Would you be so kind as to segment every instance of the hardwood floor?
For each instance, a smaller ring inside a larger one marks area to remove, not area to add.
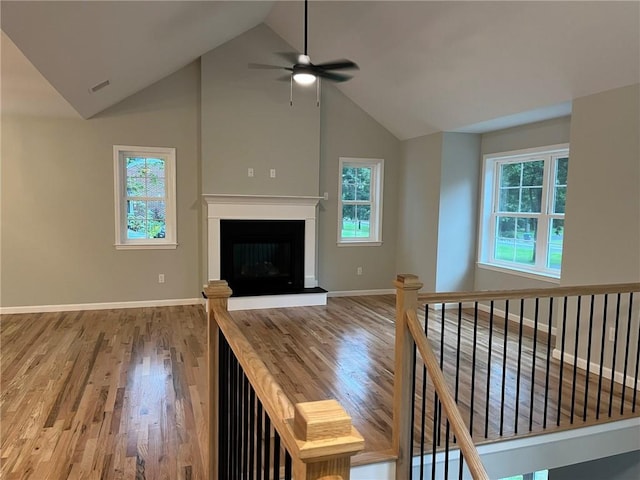
[[[313,307],[232,312],[234,318],[292,402],[335,398],[342,404],[365,439],[365,455],[355,456],[355,463],[364,463],[391,449],[395,322],[395,296],[332,298],[326,307]],[[576,390],[571,389],[574,367],[564,364],[562,388],[560,388],[560,365],[550,357],[548,388],[546,380],[547,335],[538,336],[534,357],[533,336],[524,333],[522,347],[518,353],[518,327],[512,324],[508,326],[506,363],[503,370],[505,337],[503,321],[496,321],[490,340],[486,322],[481,321],[474,345],[472,319],[466,314],[458,327],[457,316],[446,313],[444,327],[443,369],[452,392],[458,391],[458,404],[465,421],[469,422],[473,397],[473,439],[478,443],[507,438],[518,435],[553,431],[596,423],[596,411],[599,406],[599,421],[606,421],[611,404],[611,421],[640,414],[640,407],[632,411],[633,390],[626,388],[624,414],[620,413],[621,387],[615,383],[613,395],[609,395],[609,381],[604,381],[599,401],[597,376],[592,374],[587,378],[582,370],[575,369]],[[436,355],[440,357],[441,312],[430,311],[429,336]],[[433,389],[428,381],[425,398],[427,444],[430,448],[433,413]],[[476,353],[476,370],[472,397],[472,366],[474,349]],[[421,402],[422,381],[418,378],[416,388],[418,406]],[[416,415],[415,439],[419,438],[419,411]],[[519,352],[522,381],[517,384]],[[456,389],[456,363],[461,371]],[[418,359],[417,370],[421,374],[422,365]],[[461,357],[458,362],[458,337]],[[492,352],[488,363],[489,344]],[[424,311],[419,315],[424,323]],[[558,427],[558,404],[560,410]]]
[[[201,306],[174,307],[16,315],[4,315],[1,321],[1,458],[0,477],[4,479],[204,479],[206,457],[206,344],[204,312]]]
[[[203,479],[207,460],[206,402],[207,382],[205,313],[201,306],[170,307],[19,315],[4,315],[0,322],[0,445],[1,479]],[[353,418],[353,422],[366,439],[366,451],[354,460],[361,464],[390,455],[394,333],[394,296],[331,298],[326,306],[232,312],[232,316],[293,402],[336,398]],[[517,366],[510,329],[504,436],[512,436],[517,403],[520,433],[528,431],[531,382],[522,382],[519,402],[514,402],[514,381]],[[476,341],[477,367],[474,407],[474,440],[484,441],[484,430],[488,334],[481,330]],[[499,356],[491,363],[489,440],[498,436],[502,370],[501,356],[504,339],[499,328],[492,337],[492,351]],[[471,404],[469,367],[473,348],[472,334],[465,323],[461,331],[461,364],[467,373],[460,377],[460,404],[466,421]],[[449,318],[445,323],[445,374],[455,388],[457,323]],[[539,431],[544,411],[544,375],[535,374],[533,431]],[[574,425],[582,425],[584,378],[578,370]],[[551,378],[548,417],[555,420],[558,385],[557,367]],[[570,412],[571,390],[562,389],[561,428],[566,428]],[[546,353],[544,339],[539,339],[535,368],[543,366]],[[532,366],[532,339],[523,348],[522,365]],[[439,339],[440,323],[430,322],[430,338]],[[587,410],[593,411],[596,388],[590,386]],[[608,395],[604,395],[600,409],[603,414],[608,410]],[[619,411],[619,391],[614,394],[613,412]],[[629,416],[631,395],[627,391],[625,416]],[[565,380],[573,375],[573,368],[565,369]]]

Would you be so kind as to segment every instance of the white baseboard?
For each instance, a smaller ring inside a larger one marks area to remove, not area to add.
[[[327,293],[327,297],[342,297],[359,296],[382,295],[396,294],[396,289],[372,289],[370,290],[361,290],[339,291],[332,291]]]
[[[600,365],[590,361],[589,367],[589,371],[594,374],[599,375],[600,373]],[[575,365],[575,357],[565,351],[564,356],[564,363],[571,365]],[[624,376],[624,372],[615,371],[614,378],[615,382],[621,385],[623,384]],[[577,367],[583,370],[587,370],[587,362],[585,359],[578,357],[577,363]],[[612,369],[607,367],[603,367],[602,372],[603,377],[611,380],[612,374]],[[634,386],[634,377],[627,375],[625,385],[631,388]],[[552,355],[553,358],[560,361],[561,357],[561,350],[554,348]],[[635,390],[640,390],[640,379],[635,386]]]
[[[544,333],[548,333],[548,319],[545,321],[538,320],[538,330]],[[528,318],[523,317],[523,325],[524,325],[533,329],[535,326],[535,321]],[[515,323],[519,325],[520,321],[520,316],[512,313],[510,313],[508,317],[510,321]],[[483,304],[478,304],[478,310],[486,313],[490,313],[490,306]],[[503,318],[505,313],[504,310],[493,308],[494,316],[497,316]],[[552,327],[552,335],[556,335],[556,327]],[[470,307],[473,308],[473,302]]]
[[[453,308],[457,309],[459,304],[460,303],[451,302],[453,303],[445,303],[444,305],[445,309],[453,309]],[[441,311],[442,309],[443,304],[441,303],[437,303],[428,305],[435,311]],[[473,308],[474,306],[474,302],[462,302],[462,308],[466,309],[467,308]]]
[[[0,307],[0,314],[16,314],[39,313],[90,310],[122,309],[148,307],[176,306],[183,305],[191,305],[204,304],[204,299],[200,298],[189,298],[185,299],[170,299],[122,302],[89,303],[79,304],[45,305],[8,307]]]

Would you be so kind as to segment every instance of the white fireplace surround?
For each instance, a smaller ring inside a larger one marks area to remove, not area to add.
[[[305,220],[304,283],[304,288],[312,288],[318,286],[316,267],[316,218],[317,204],[322,197],[308,196],[243,195],[239,194],[204,194],[203,198],[207,202],[208,260],[208,280],[219,280],[221,264],[220,257],[220,221],[224,219],[263,220]]]

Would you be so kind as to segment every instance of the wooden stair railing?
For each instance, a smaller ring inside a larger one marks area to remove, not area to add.
[[[414,352],[416,347],[428,372],[449,422],[473,480],[488,480],[489,478],[450,390],[417,316],[418,292],[423,285],[415,274],[398,275],[395,283],[396,289],[396,337],[393,421],[393,448],[398,457],[396,468],[396,478],[411,479],[413,451],[412,446],[413,424],[413,394],[412,387],[415,361]]]
[[[218,464],[218,421],[219,417],[218,388],[219,381],[218,364],[218,354],[219,338],[222,332],[268,415],[274,428],[280,436],[283,444],[292,459],[294,480],[350,480],[350,458],[364,448],[364,439],[351,424],[351,419],[341,406],[334,400],[300,403],[293,405],[228,313],[227,309],[228,299],[232,292],[225,281],[211,281],[204,290],[207,300],[208,319],[209,405],[209,480],[219,479]]]

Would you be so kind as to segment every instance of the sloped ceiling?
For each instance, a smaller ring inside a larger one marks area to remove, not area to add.
[[[487,131],[569,113],[571,99],[640,81],[640,2],[495,2],[311,1],[309,7],[309,53],[314,63],[345,57],[357,62],[361,69],[352,80],[338,87],[398,138],[406,139],[438,131]],[[14,2],[2,1],[2,29],[51,84],[85,119],[173,72],[212,49],[263,21],[298,51],[303,47],[303,2]],[[280,73],[258,70],[254,72],[271,82]],[[111,85],[93,94],[88,89],[107,79]],[[3,78],[12,73],[3,58]]]

